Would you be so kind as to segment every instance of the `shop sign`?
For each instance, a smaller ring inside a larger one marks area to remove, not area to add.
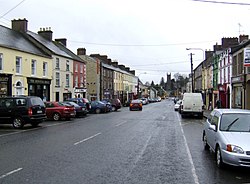
[[[244,65],[245,67],[249,67],[250,65],[250,48],[245,48],[244,51]]]
[[[0,77],[0,82],[8,82],[8,79],[10,78],[6,77]]]
[[[232,77],[232,83],[237,83],[244,82],[244,76],[240,76],[236,77]]]
[[[76,93],[84,93],[88,90],[85,88],[77,88],[73,91]]]
[[[28,84],[29,83],[36,84],[45,84],[50,85],[51,81],[50,83],[50,80],[38,79],[34,79],[31,78],[27,79]]]

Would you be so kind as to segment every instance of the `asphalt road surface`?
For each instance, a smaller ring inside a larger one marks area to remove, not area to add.
[[[46,183],[75,184],[135,184],[192,183],[198,184],[209,183],[250,183],[249,168],[241,168],[227,167],[222,170],[216,167],[213,153],[209,151],[204,150],[201,138],[202,132],[202,125],[206,119],[188,118],[182,119],[178,112],[174,112],[174,105],[172,101],[168,100],[150,104],[143,106],[143,111],[129,111],[127,106],[119,110],[120,111],[104,114],[92,114],[82,118],[77,118],[71,121],[58,121],[60,122],[46,121],[37,128],[32,128],[28,125],[22,130],[15,130],[9,125],[0,125],[0,184],[42,184]]]

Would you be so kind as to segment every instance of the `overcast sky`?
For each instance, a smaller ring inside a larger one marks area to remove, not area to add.
[[[34,0],[0,0],[0,24],[7,27],[11,27],[11,20],[15,19],[24,18],[28,19],[28,29],[33,32],[37,32],[42,28],[50,27],[53,32],[53,39],[60,38],[67,38],[67,47],[71,50],[76,53],[77,48],[86,48],[87,54],[96,54],[107,55],[110,59],[115,60],[131,69],[136,71],[136,75],[144,82],[152,82],[159,83],[162,76],[166,81],[166,73],[171,72],[172,76],[176,73],[186,74],[190,73],[190,52],[194,53],[194,69],[203,59],[203,52],[206,50],[212,50],[215,43],[221,44],[221,38],[226,37],[239,37],[239,34],[250,34],[250,26],[249,22],[250,10],[250,0],[223,0],[224,3],[216,3],[193,0],[128,0],[124,1],[120,0],[44,0],[40,1]],[[186,48],[197,48],[199,49],[187,51]],[[238,5],[242,3],[246,3],[243,5]]]

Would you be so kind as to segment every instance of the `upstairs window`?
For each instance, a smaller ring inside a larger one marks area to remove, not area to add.
[[[21,74],[22,60],[22,58],[20,57],[16,57],[16,72],[17,74]]]
[[[0,70],[3,70],[3,55],[4,54],[0,53]]]
[[[66,74],[66,86],[64,87],[69,87],[70,81],[70,79],[69,74]]]
[[[58,72],[56,72],[56,87],[60,87],[60,73]]]
[[[48,68],[48,63],[47,62],[43,62],[43,76],[46,77],[47,76]]]
[[[31,75],[36,75],[36,60],[32,60],[31,63]]]
[[[59,71],[60,67],[60,63],[59,58],[56,58],[56,64],[55,69],[58,69]]]
[[[82,75],[83,71],[83,64],[81,64],[80,67],[80,72]]]
[[[66,71],[69,71],[70,69],[69,65],[69,61],[67,59],[66,64]]]
[[[75,67],[75,72],[78,72],[78,64],[76,62]]]

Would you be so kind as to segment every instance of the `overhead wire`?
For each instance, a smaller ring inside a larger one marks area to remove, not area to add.
[[[239,5],[250,6],[250,3],[246,3],[234,2],[218,1],[208,0],[190,0],[193,1],[207,3],[223,4],[234,5]]]
[[[27,0],[23,0],[20,2],[12,8],[2,15],[0,16],[0,20],[1,19],[5,16],[16,8],[20,5],[25,1]]]

